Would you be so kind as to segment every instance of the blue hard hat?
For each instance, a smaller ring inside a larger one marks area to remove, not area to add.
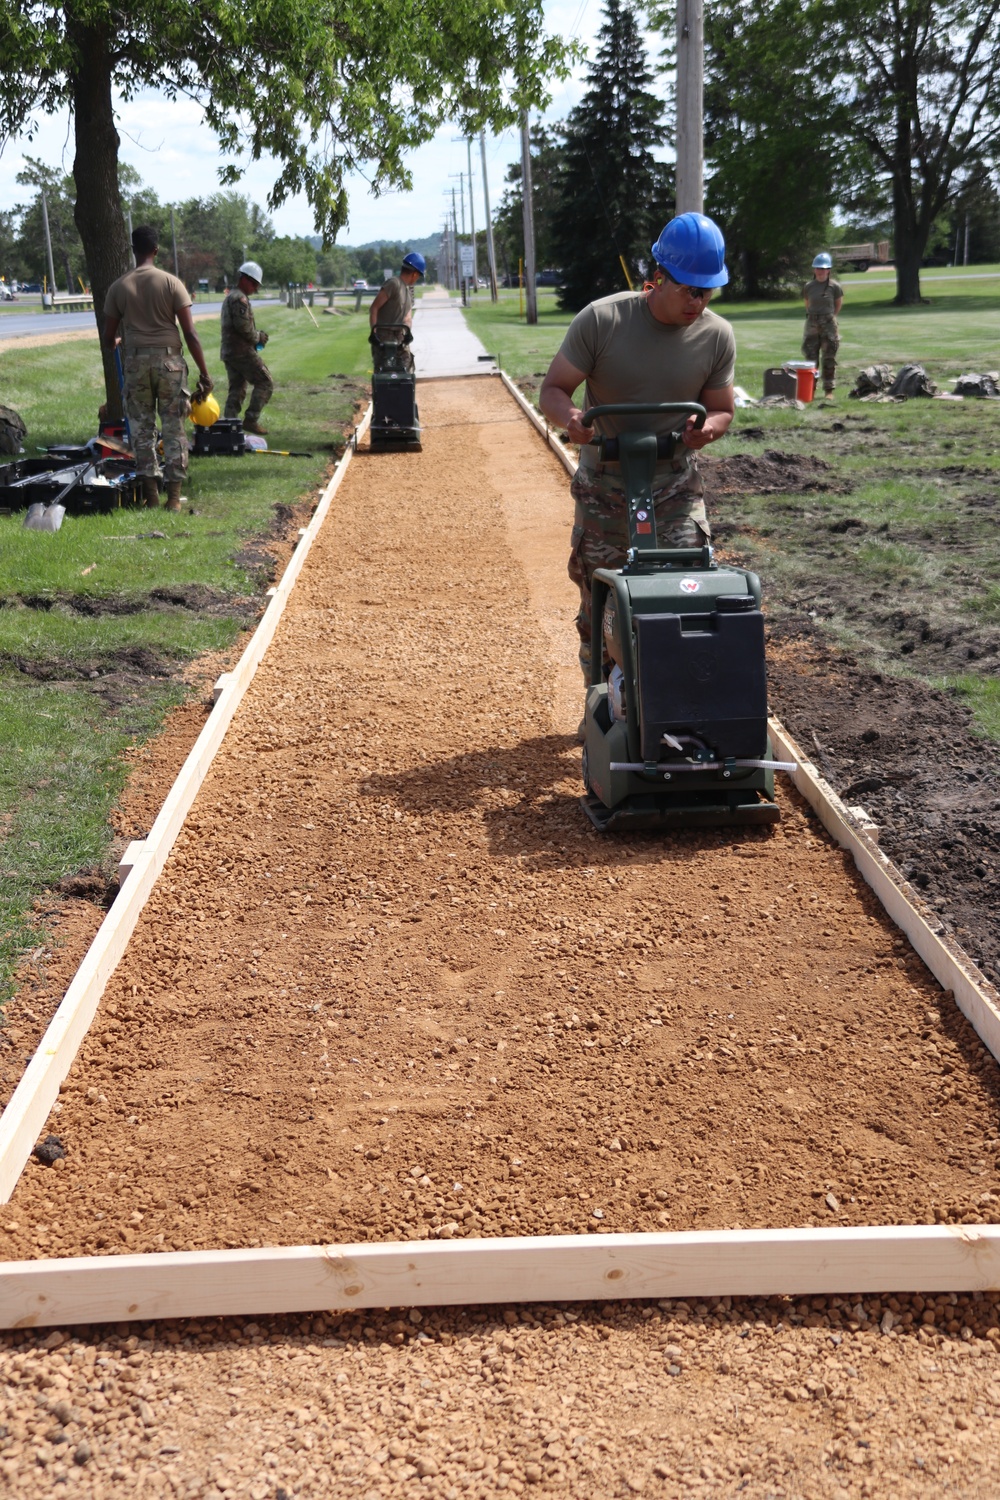
[[[419,252],[410,252],[402,259],[402,268],[416,270],[423,277],[426,272],[426,260]]]
[[[812,262],[812,268],[817,269],[823,268],[831,270],[833,264],[831,255],[825,252],[821,252],[815,256]]]
[[[715,222],[703,214],[690,212],[679,215],[667,223],[652,249],[652,255],[658,265],[680,283],[703,288],[713,288],[727,284],[729,277],[725,262],[725,244],[723,236]]]

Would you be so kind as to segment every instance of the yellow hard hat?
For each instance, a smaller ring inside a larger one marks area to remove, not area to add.
[[[201,402],[192,402],[190,414],[192,421],[199,426],[210,427],[220,418],[220,406],[213,394],[209,393]]]

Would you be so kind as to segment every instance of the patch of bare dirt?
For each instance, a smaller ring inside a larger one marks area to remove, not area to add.
[[[817,759],[830,782],[847,802],[862,804],[880,826],[880,845],[937,911],[941,920],[994,983],[1000,982],[1000,936],[995,918],[1000,891],[1000,747],[973,732],[970,712],[953,696],[912,680],[889,677],[829,650],[818,638],[793,626],[772,633],[768,664],[772,708]]]
[[[760,456],[739,454],[716,460],[703,455],[703,470],[708,497],[733,495],[825,492],[846,493],[852,487],[841,478],[830,478],[834,471],[829,463],[810,455],[786,453],[776,450],[767,450]]]

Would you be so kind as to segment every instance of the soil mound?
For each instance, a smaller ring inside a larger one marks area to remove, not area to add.
[[[832,472],[830,464],[809,455],[786,453],[776,450],[767,450],[760,456],[741,454],[726,458],[705,467],[706,488],[710,494],[719,496],[749,493],[763,494],[844,491],[843,484],[823,477]]]

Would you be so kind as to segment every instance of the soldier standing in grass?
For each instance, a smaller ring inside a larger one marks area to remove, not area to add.
[[[830,396],[835,391],[836,357],[839,347],[839,329],[837,319],[843,302],[843,290],[840,284],[832,279],[832,257],[824,251],[815,257],[812,263],[814,278],[804,286],[803,292],[807,313],[802,348],[805,359],[818,364],[822,352],[821,376],[825,395]]]
[[[266,436],[267,429],[260,425],[260,413],[272,396],[274,387],[270,373],[258,351],[268,342],[268,334],[256,328],[254,315],[249,298],[260,290],[264,273],[258,262],[246,261],[239,269],[237,286],[229,292],[223,304],[221,316],[221,358],[226,368],[229,384],[224,413],[225,418],[239,418],[248,384],[254,389],[243,422],[244,431]]]
[[[642,292],[619,292],[590,303],[574,318],[541,386],[539,406],[552,423],[566,429],[570,442],[587,445],[595,431],[582,425],[582,410],[595,405],[622,403],[699,402],[709,411],[703,429],[676,416],[600,418],[598,424],[604,436],[630,429],[684,430],[676,456],[657,462],[652,489],[658,542],[661,547],[698,547],[711,540],[696,452],[726,433],[734,413],[735,338],[730,324],[707,308],[713,289],[728,282],[723,236],[711,218],[688,212],[668,222],[652,250],[655,273]],[[619,463],[601,463],[595,447],[581,446],[580,465],[570,487],[576,505],[568,574],[579,587],[581,603],[576,620],[585,685],[591,681],[591,584],[595,568],[622,566],[628,545],[626,502]],[[573,395],[586,382],[583,409],[574,404]]]
[[[198,401],[211,391],[213,383],[207,369],[202,347],[193,325],[190,296],[180,279],[154,266],[159,236],[150,226],[134,228],[131,239],[137,266],[111,284],[105,302],[105,343],[111,348],[118,342],[120,330],[124,349],[124,403],[146,507],[157,507],[160,469],[156,441],[156,417],[159,412],[163,446],[163,471],[167,487],[167,510],[181,510],[181,490],[188,463],[188,444],[185,424],[190,408],[187,365],[182,353],[181,331],[201,375],[194,396]]]

